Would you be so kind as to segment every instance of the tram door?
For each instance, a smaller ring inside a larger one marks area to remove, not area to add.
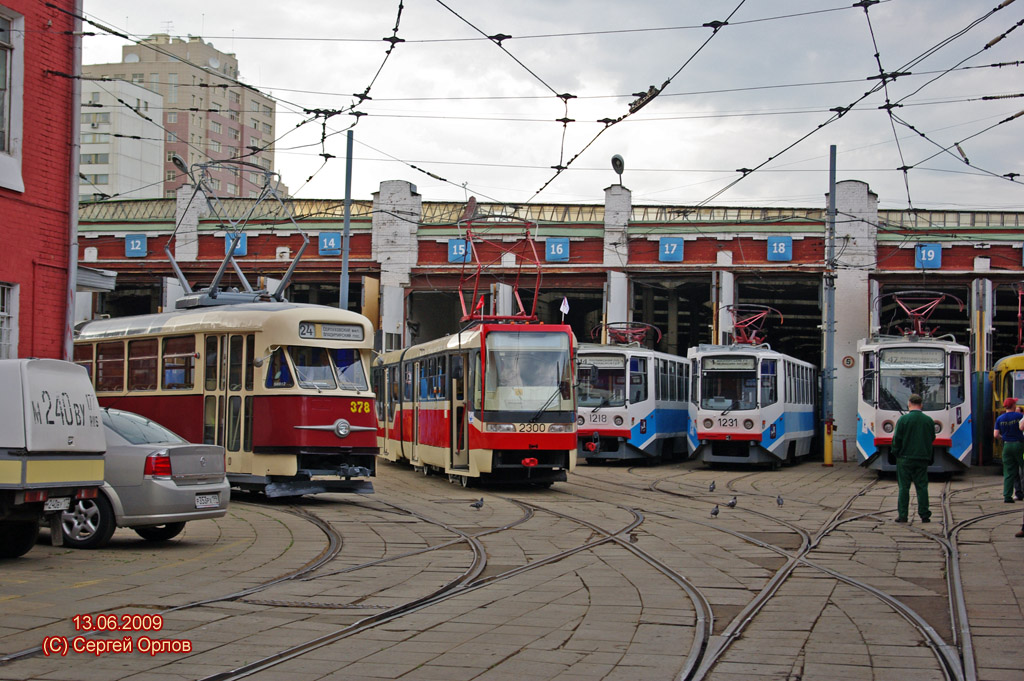
[[[252,462],[251,410],[254,375],[253,357],[254,335],[225,334],[205,336],[204,431],[204,443],[222,445],[226,451],[228,472],[263,473],[250,470]]]
[[[469,465],[467,390],[467,382],[466,369],[469,363],[468,353],[451,356],[451,372],[452,376],[450,412],[452,416],[451,421],[452,432],[450,439],[450,467],[454,469],[466,469]]]
[[[424,394],[421,387],[422,375],[421,371],[422,369],[420,362],[416,361],[412,366],[412,412],[410,454],[410,462],[414,465],[421,465],[418,454],[419,430],[419,423],[421,400]]]

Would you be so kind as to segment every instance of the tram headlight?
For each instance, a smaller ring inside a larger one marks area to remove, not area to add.
[[[487,423],[485,426],[485,432],[506,433],[512,433],[516,432],[515,424],[503,423]]]
[[[583,416],[579,416],[577,420],[577,424],[582,427],[585,423],[585,420]]]
[[[703,421],[703,426],[707,429],[711,429],[714,425],[714,424],[713,420],[709,418],[705,418]]]
[[[888,433],[892,433],[894,429],[894,425],[892,421],[885,421],[882,425],[883,432]]]
[[[935,433],[937,434],[941,432],[942,428],[942,423],[938,421],[935,421],[934,425]]]
[[[754,423],[753,420],[749,419],[744,419],[743,424],[744,428],[748,430],[752,429],[754,427]]]
[[[547,432],[552,433],[568,433],[573,432],[573,424],[550,424],[547,429]]]
[[[624,420],[622,416],[616,415],[613,420],[614,424],[617,426],[622,426],[624,422]]]

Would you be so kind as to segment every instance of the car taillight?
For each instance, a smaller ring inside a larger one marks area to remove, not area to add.
[[[170,457],[166,452],[154,452],[146,457],[144,471],[144,476],[165,477],[170,477],[172,472]]]

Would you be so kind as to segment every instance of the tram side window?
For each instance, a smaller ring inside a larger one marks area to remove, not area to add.
[[[678,365],[674,362],[666,362],[668,373],[668,382],[667,399],[670,401],[675,401],[678,395],[677,390]]]
[[[94,347],[92,344],[74,345],[73,362],[86,369],[91,381],[94,377],[93,361]]]
[[[284,348],[278,347],[272,353],[268,366],[265,382],[266,388],[290,388],[294,386],[294,382],[285,355]]]
[[[690,398],[692,403],[696,404],[698,400],[699,392],[698,380],[699,376],[699,371],[695,370],[696,364],[691,374],[690,393]]]
[[[205,388],[208,392],[217,390],[218,375],[218,356],[219,338],[215,336],[207,336],[205,340],[205,358],[204,362],[205,378]]]
[[[355,349],[335,349],[330,351],[335,366],[338,385],[343,389],[354,390],[367,390],[366,378],[359,351]]]
[[[404,367],[403,398],[406,401],[412,401],[413,397],[413,364],[406,364]]]
[[[157,361],[158,343],[157,339],[130,341],[128,345],[128,367],[129,371],[128,390],[155,390],[157,386]]]
[[[241,397],[237,395],[233,395],[228,398],[227,429],[227,438],[226,449],[229,451],[239,451],[240,437],[241,413]]]
[[[124,344],[120,340],[115,342],[101,343],[97,345],[97,371],[96,390],[101,391],[121,391],[124,387]]]
[[[776,403],[777,399],[777,360],[763,360],[761,364],[761,406],[768,406]]]
[[[253,334],[246,335],[246,357],[244,375],[245,390],[253,391],[254,385],[254,368],[255,346],[255,339]]]
[[[448,358],[445,356],[440,356],[437,361],[436,393],[439,400],[448,398],[449,388]]]
[[[229,389],[233,391],[237,391],[242,389],[242,371],[244,355],[243,342],[242,336],[238,335],[234,335],[230,337],[229,354]]]
[[[678,373],[677,378],[677,401],[687,401],[687,395],[688,375],[689,365],[685,363],[677,363],[677,369]]]
[[[868,352],[861,355],[862,372],[861,387],[861,396],[864,402],[873,406],[875,403],[874,395],[875,391],[875,385],[876,369],[875,365],[876,357],[875,353]]]
[[[964,353],[950,353],[949,358],[949,376],[950,402],[951,406],[956,406],[962,404],[965,400],[965,380],[964,371],[965,357]]]
[[[630,402],[635,403],[646,401],[648,398],[648,380],[647,359],[639,357],[630,357],[630,384],[629,388]]]
[[[179,390],[192,389],[194,385],[195,355],[195,336],[182,336],[163,339],[162,370],[162,388],[168,390]]]

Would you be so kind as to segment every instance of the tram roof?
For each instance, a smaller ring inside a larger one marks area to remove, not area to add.
[[[369,319],[358,313],[320,305],[280,302],[261,302],[170,311],[161,313],[89,321],[79,331],[76,340],[87,340],[208,331],[278,330],[285,331],[298,338],[298,322],[303,321],[344,324],[357,324],[363,327],[363,344],[372,342],[373,329]]]

